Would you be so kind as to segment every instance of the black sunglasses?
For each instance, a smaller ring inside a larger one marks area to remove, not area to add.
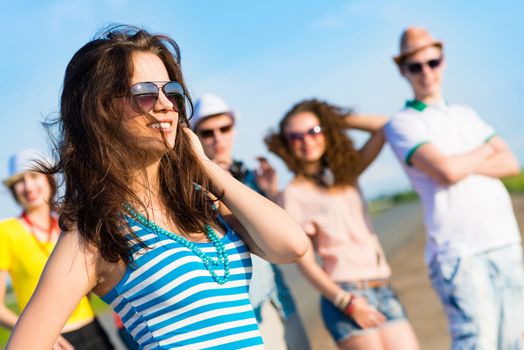
[[[141,82],[134,85],[130,88],[130,92],[133,97],[142,110],[147,112],[153,109],[158,100],[160,91],[161,90],[169,101],[173,104],[174,109],[179,113],[183,113],[186,117],[192,114],[186,114],[190,111],[186,110],[191,105],[186,101],[186,97],[182,87],[177,81],[162,82],[156,81],[154,82]]]
[[[207,139],[215,136],[215,131],[219,131],[221,134],[225,134],[230,132],[233,128],[233,124],[229,124],[218,128],[212,129],[201,129],[197,131],[200,136],[205,139]]]
[[[426,65],[431,69],[433,70],[440,66],[440,65],[442,61],[442,57],[434,59],[432,59],[425,62],[408,62],[404,63],[408,71],[412,74],[417,74],[422,72],[423,70],[423,66]]]
[[[317,125],[304,132],[290,132],[286,133],[286,138],[287,138],[289,142],[304,141],[306,135],[313,136],[320,135],[323,131],[322,127],[319,125]]]

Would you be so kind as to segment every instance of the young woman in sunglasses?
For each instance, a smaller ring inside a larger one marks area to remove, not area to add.
[[[56,214],[51,203],[56,193],[56,183],[54,177],[30,170],[37,165],[32,162],[32,158],[38,158],[38,152],[31,150],[24,150],[12,156],[9,161],[9,175],[3,182],[23,210],[20,217],[8,219],[0,222],[0,325],[9,329],[13,328],[18,319],[18,315],[9,309],[6,302],[7,276],[10,276],[19,311],[23,311],[36,287],[45,265],[57,241],[60,231]],[[52,349],[59,350],[96,350],[113,349],[108,337],[97,321],[88,300],[85,296],[81,297],[73,307],[70,317],[59,331],[60,335],[56,335],[52,344]],[[44,319],[36,328],[43,329],[48,325]],[[63,284],[59,283],[56,287],[61,288]]]
[[[292,107],[280,122],[278,131],[267,136],[266,143],[269,149],[283,160],[295,176],[282,193],[280,203],[302,226],[311,239],[312,246],[298,264],[302,273],[322,294],[321,306],[324,322],[340,349],[418,349],[417,341],[402,306],[392,290],[389,282],[390,270],[377,237],[371,226],[366,207],[358,185],[358,178],[378,155],[384,143],[383,127],[386,117],[369,117],[354,115],[348,110],[317,100],[305,100]],[[363,147],[357,150],[346,133],[349,128],[358,129],[369,132],[371,136]],[[322,258],[323,266],[319,265],[315,258],[315,252]]]
[[[49,172],[64,172],[65,192],[61,207],[60,223],[64,231],[30,302],[16,326],[8,344],[8,349],[29,349],[50,348],[73,307],[85,293],[92,291],[113,307],[131,335],[143,349],[204,348],[236,349],[264,348],[248,296],[251,265],[248,250],[276,263],[292,263],[304,254],[307,247],[307,239],[300,227],[279,207],[235,180],[218,165],[207,159],[197,138],[187,127],[190,103],[180,67],[179,48],[171,38],[130,27],[117,27],[85,45],[72,57],[65,74],[58,125],[61,132],[58,147],[58,163]],[[45,322],[46,328],[36,327]]]

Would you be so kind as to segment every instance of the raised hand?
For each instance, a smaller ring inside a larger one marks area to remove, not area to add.
[[[258,157],[256,158],[259,162],[259,166],[256,170],[256,182],[258,186],[266,195],[270,199],[274,199],[278,192],[278,178],[276,173],[265,157]]]
[[[203,147],[197,135],[188,127],[184,126],[183,129],[186,135],[189,139],[191,145],[194,151],[199,158],[204,161],[209,161],[209,159],[206,155],[204,151]]]

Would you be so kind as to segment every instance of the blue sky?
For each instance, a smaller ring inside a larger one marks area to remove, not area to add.
[[[262,138],[292,104],[305,98],[316,97],[344,106],[354,106],[358,112],[392,115],[411,95],[407,83],[401,79],[390,57],[398,52],[398,38],[403,29],[411,25],[425,26],[438,38],[445,42],[448,65],[444,87],[447,100],[469,104],[506,139],[520,160],[524,164],[524,120],[520,103],[524,95],[524,22],[522,16],[524,5],[522,1],[406,1],[377,0],[369,1],[348,1],[276,0],[254,1],[230,0],[137,1],[115,0],[93,1],[66,0],[54,1],[21,1],[4,1],[0,6],[0,36],[2,41],[0,99],[2,106],[0,136],[0,179],[6,176],[8,155],[25,148],[48,149],[47,136],[40,124],[45,117],[56,115],[64,70],[71,56],[101,28],[112,23],[132,24],[172,36],[181,47],[183,71],[194,99],[204,92],[213,92],[223,97],[240,115],[235,155],[253,165],[255,156],[266,153]],[[387,146],[377,161],[364,175],[361,182],[367,198],[408,188],[408,182]],[[3,188],[0,192],[0,218],[16,214],[18,210]],[[280,161],[270,156],[279,173],[282,187],[291,176]],[[358,143],[364,142],[365,134],[353,133]]]

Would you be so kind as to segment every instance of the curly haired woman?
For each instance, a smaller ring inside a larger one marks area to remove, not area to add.
[[[391,273],[378,239],[371,226],[358,184],[358,178],[378,155],[384,143],[383,127],[387,118],[352,115],[351,111],[317,100],[305,100],[295,105],[285,115],[279,125],[279,130],[266,138],[266,143],[270,151],[281,157],[295,176],[279,198],[282,205],[302,226],[311,239],[312,246],[298,264],[302,273],[322,294],[321,306],[324,322],[340,349],[418,349],[417,341],[402,306],[392,290],[389,281]],[[355,149],[352,141],[346,134],[348,127],[369,132],[372,136],[360,150]],[[315,258],[315,252],[322,258],[323,266],[319,265]]]

